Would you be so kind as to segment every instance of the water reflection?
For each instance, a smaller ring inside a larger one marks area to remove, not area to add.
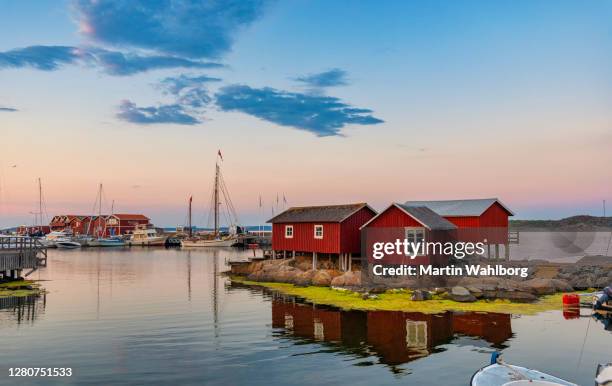
[[[513,336],[511,325],[511,316],[507,314],[471,312],[447,312],[436,314],[428,314],[413,312],[375,311],[347,311],[301,303],[292,298],[273,294],[272,307],[272,327],[278,329],[279,334],[293,339],[331,343],[339,350],[346,350],[353,354],[362,352],[363,356],[376,355],[381,363],[393,367],[446,350],[442,346],[451,342],[459,336],[467,336],[485,341],[487,345],[500,349],[506,348],[504,343]]]
[[[34,295],[15,297],[0,297],[0,326],[7,325],[9,326],[15,324],[19,325],[23,323],[33,324],[39,317],[43,315],[46,307],[46,294]]]

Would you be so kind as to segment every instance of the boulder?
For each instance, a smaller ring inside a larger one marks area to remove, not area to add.
[[[465,287],[459,286],[454,286],[449,293],[449,296],[452,300],[460,302],[472,302],[476,300],[476,297],[471,294]]]
[[[426,290],[414,290],[411,296],[411,300],[414,301],[420,301],[431,300],[432,296],[430,292]]]
[[[467,289],[472,295],[478,299],[483,297],[483,291],[476,287],[474,287],[468,286]]]
[[[552,294],[557,291],[556,286],[555,279],[537,278],[527,280],[522,283],[530,293],[537,295],[543,295]]]
[[[306,286],[310,285],[315,274],[315,270],[306,270],[308,271],[303,271],[299,273],[297,273],[294,279],[294,284],[298,286]]]
[[[531,293],[523,291],[499,291],[495,298],[501,299],[505,299],[510,300],[516,302],[531,302],[537,300],[537,297]]]
[[[361,285],[361,274],[351,271],[350,272],[346,272],[333,278],[331,282],[331,286],[338,287],[356,287]]]
[[[317,270],[312,279],[312,285],[321,286],[329,286],[331,283],[332,278],[328,271],[326,270]]]

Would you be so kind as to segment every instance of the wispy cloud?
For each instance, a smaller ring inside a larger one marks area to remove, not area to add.
[[[201,122],[200,116],[204,113],[206,107],[211,103],[212,99],[207,87],[208,83],[221,81],[221,79],[202,75],[190,76],[185,74],[175,77],[168,77],[163,79],[156,85],[164,94],[172,96],[175,100],[172,104],[161,104],[157,106],[139,107],[131,101],[126,100],[121,103],[119,107],[118,118],[132,123],[146,125],[151,124],[172,123],[186,125],[194,125]]]
[[[230,50],[235,36],[240,29],[256,20],[261,15],[267,0],[232,0],[214,1],[188,0],[176,1],[120,0],[76,0],[74,3],[79,21],[81,33],[96,42],[119,47],[144,49],[175,56],[190,58],[218,58]]]
[[[121,101],[117,115],[119,119],[133,123],[143,125],[164,123],[169,124],[194,125],[201,122],[199,119],[188,112],[181,105],[175,104],[171,104],[143,107],[139,107],[134,103],[128,100]]]
[[[208,83],[221,81],[221,79],[203,75],[195,76],[181,75],[177,77],[169,77],[164,79],[160,82],[158,87],[163,90],[164,93],[174,95],[178,104],[192,108],[197,109],[203,108],[211,102],[212,98],[209,94],[207,86]]]
[[[309,86],[319,88],[339,86],[348,85],[347,72],[341,69],[335,68],[330,70],[318,73],[301,76],[294,78],[294,80],[307,84]]]
[[[220,68],[222,64],[162,55],[152,55],[146,56],[130,53],[125,53],[97,48],[87,47],[55,46],[29,46],[8,51],[0,52],[0,68],[15,68],[28,67],[45,71],[55,71],[68,64],[84,64],[88,66],[98,67],[108,74],[113,75],[124,76],[157,69],[180,68]]]
[[[75,47],[65,46],[40,46],[40,45],[14,49],[0,53],[0,68],[14,68],[29,67],[45,71],[52,71],[57,69],[66,64],[71,64],[76,62],[79,58],[78,51]]]
[[[171,56],[161,55],[156,55],[144,56],[131,53],[125,53],[100,49],[88,49],[80,51],[85,54],[89,60],[93,60],[93,63],[101,67],[107,74],[114,75],[124,76],[157,69],[182,68],[217,68],[222,66],[221,64],[212,62],[196,61],[189,59]]]
[[[0,112],[17,112],[18,110],[18,109],[10,107],[0,106]]]
[[[340,129],[349,124],[370,125],[384,122],[372,115],[372,110],[353,107],[334,97],[313,95],[283,91],[270,88],[254,88],[244,85],[232,85],[221,88],[216,95],[216,103],[222,111],[239,111],[279,125],[292,127],[312,132],[318,136],[333,136],[340,135]]]

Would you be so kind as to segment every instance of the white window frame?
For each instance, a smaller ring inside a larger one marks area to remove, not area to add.
[[[294,230],[293,225],[286,225],[285,228],[285,238],[293,238],[294,232]],[[288,233],[289,229],[291,234],[289,235]]]
[[[323,239],[324,235],[324,229],[323,225],[319,224],[320,225],[314,225],[314,238],[317,239]],[[320,228],[320,235],[317,235],[317,229]]]
[[[406,319],[406,344],[407,348],[427,348],[427,321],[413,321]]]
[[[405,227],[405,237],[408,242],[417,242],[417,233],[422,233],[422,238],[421,242],[422,244],[426,242],[426,231],[424,227]],[[427,254],[418,254],[415,256],[424,256]],[[408,255],[411,255],[410,251]]]

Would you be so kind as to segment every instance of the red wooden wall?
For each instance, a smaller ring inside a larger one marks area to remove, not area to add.
[[[392,206],[387,210],[381,213],[380,216],[370,223],[367,227],[422,227],[422,225],[404,212],[395,206]]]
[[[361,248],[360,241],[360,232],[359,228],[366,222],[376,215],[370,208],[364,207],[352,215],[341,223],[337,222],[278,223],[273,223],[272,242],[273,250],[282,250],[302,252],[332,253],[336,254],[343,253],[359,253]],[[323,239],[318,239],[314,238],[314,225],[323,225]],[[293,225],[293,238],[285,238],[285,225]]]
[[[341,253],[351,253],[356,254],[360,253],[361,247],[360,227],[376,215],[370,208],[364,207],[341,223]]]
[[[340,248],[340,223],[322,223],[273,223],[272,242],[274,250],[282,250],[304,252],[331,253],[341,253]],[[323,225],[323,239],[314,239],[314,225]],[[293,238],[285,238],[285,225],[293,225]]]

